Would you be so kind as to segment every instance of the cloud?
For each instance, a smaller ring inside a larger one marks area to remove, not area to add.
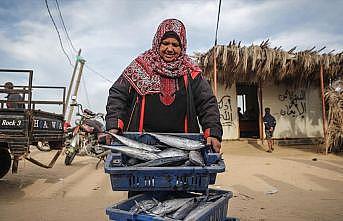
[[[300,29],[296,28],[296,29],[279,33],[274,36],[271,36],[271,41],[273,45],[278,46],[282,46],[285,50],[290,49],[296,45],[298,50],[303,50],[312,48],[314,45],[318,49],[323,48],[321,47],[327,46],[327,48],[321,52],[328,52],[334,49],[338,51],[335,52],[342,52],[343,48],[342,49],[343,36],[332,33],[324,33],[318,30],[312,29]]]
[[[59,0],[59,5],[69,34],[76,49],[81,49],[87,65],[99,72],[111,81],[115,81],[126,66],[139,54],[150,48],[154,33],[159,23],[166,18],[177,18],[183,21],[187,28],[188,42],[188,54],[197,51],[206,51],[213,46],[217,15],[218,1],[207,0],[187,1],[161,1],[157,0],[147,1],[76,0],[72,1]],[[249,45],[270,38],[272,45],[281,46],[286,49],[296,46],[300,48],[305,48],[326,46],[331,49],[343,49],[342,13],[343,1],[318,1],[302,0],[274,1],[232,0],[222,2],[218,40],[220,44],[225,44],[234,39]],[[44,1],[30,1],[20,0],[16,1],[4,0],[0,2],[0,59],[5,67],[34,69],[34,84],[68,86],[73,69],[62,52],[56,32],[50,20]],[[84,69],[84,78],[92,108],[99,112],[104,112],[109,88],[112,85],[88,69]],[[64,46],[73,61],[76,53],[70,48],[59,19],[55,1],[48,0],[50,8],[60,32]],[[87,99],[82,83],[78,99],[83,103],[87,104]]]

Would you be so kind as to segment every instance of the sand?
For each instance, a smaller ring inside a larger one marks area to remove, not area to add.
[[[255,142],[241,141],[223,142],[223,157],[226,163],[227,171],[217,176],[216,184],[210,187],[232,191],[234,196],[229,202],[228,216],[238,217],[243,220],[343,220],[343,157],[332,154],[326,155],[315,153],[310,146],[305,146],[301,149],[292,147],[277,147],[273,153],[264,152],[264,147]],[[79,221],[109,220],[104,209],[118,201],[125,200],[127,196],[127,192],[112,192],[109,177],[104,171],[102,164],[99,169],[95,168],[97,160],[89,157],[77,157],[71,166],[64,166],[64,156],[61,156],[52,170],[42,168],[21,160],[18,174],[9,173],[0,180],[0,220],[23,221],[33,220],[38,221],[70,220]],[[46,153],[33,150],[32,156],[46,162],[52,157],[53,153]]]

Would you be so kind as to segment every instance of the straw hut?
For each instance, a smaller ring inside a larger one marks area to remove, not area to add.
[[[343,151],[343,81],[340,80],[335,82],[326,90],[325,94],[325,98],[328,108],[328,126],[327,133],[326,137],[327,139],[326,143],[329,148],[329,151]]]
[[[270,48],[268,40],[258,45],[242,46],[234,41],[226,45],[217,45],[206,52],[195,54],[195,58],[216,91],[217,99],[221,114],[221,120],[224,131],[223,139],[236,139],[246,137],[251,137],[261,139],[265,138],[262,118],[265,106],[271,108],[271,112],[278,122],[274,134],[274,139],[293,140],[302,138],[324,138],[323,118],[324,94],[323,85],[343,73],[343,54],[321,53],[325,47],[319,50],[311,49],[297,52],[295,47],[288,51],[277,48]],[[238,106],[242,111],[238,114]]]

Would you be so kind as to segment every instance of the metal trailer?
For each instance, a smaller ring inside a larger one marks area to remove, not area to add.
[[[6,175],[12,166],[12,173],[17,173],[19,160],[25,159],[39,166],[46,168],[52,168],[61,153],[64,146],[64,132],[63,128],[64,124],[65,102],[65,87],[32,86],[33,70],[24,70],[0,69],[0,74],[5,73],[12,74],[16,73],[28,75],[28,85],[22,86],[14,86],[11,90],[12,93],[18,93],[23,96],[23,101],[17,101],[14,103],[20,103],[25,105],[25,108],[7,108],[7,100],[0,100],[0,178]],[[51,149],[57,150],[49,164],[42,163],[30,156],[30,145],[37,145],[38,142],[43,142],[48,143]],[[63,98],[56,100],[58,101],[40,100],[32,100],[32,91],[36,89],[41,89],[58,90],[63,92]],[[56,113],[48,112],[36,109],[36,105],[62,105],[63,113]],[[0,85],[0,93],[8,93],[9,91],[4,85]]]

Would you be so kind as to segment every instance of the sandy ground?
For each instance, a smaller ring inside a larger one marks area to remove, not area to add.
[[[242,220],[343,220],[343,157],[334,155],[325,156],[309,150],[286,147],[279,147],[271,154],[266,152],[256,143],[245,141],[232,141],[223,143],[224,158],[227,166],[227,171],[217,176],[216,185],[211,187],[234,191],[234,196],[229,202],[229,216],[238,217]],[[61,156],[53,168],[48,170],[34,165],[28,162],[21,162],[19,174],[8,174],[0,180],[0,220],[23,221],[33,220],[38,221],[69,220],[80,221],[109,220],[105,213],[105,208],[116,202],[126,198],[126,192],[112,192],[109,177],[102,168],[95,170],[97,160],[89,157],[77,157],[72,166],[66,167],[63,161],[65,156]],[[34,151],[33,156],[44,161],[52,157],[52,153],[46,153]]]

